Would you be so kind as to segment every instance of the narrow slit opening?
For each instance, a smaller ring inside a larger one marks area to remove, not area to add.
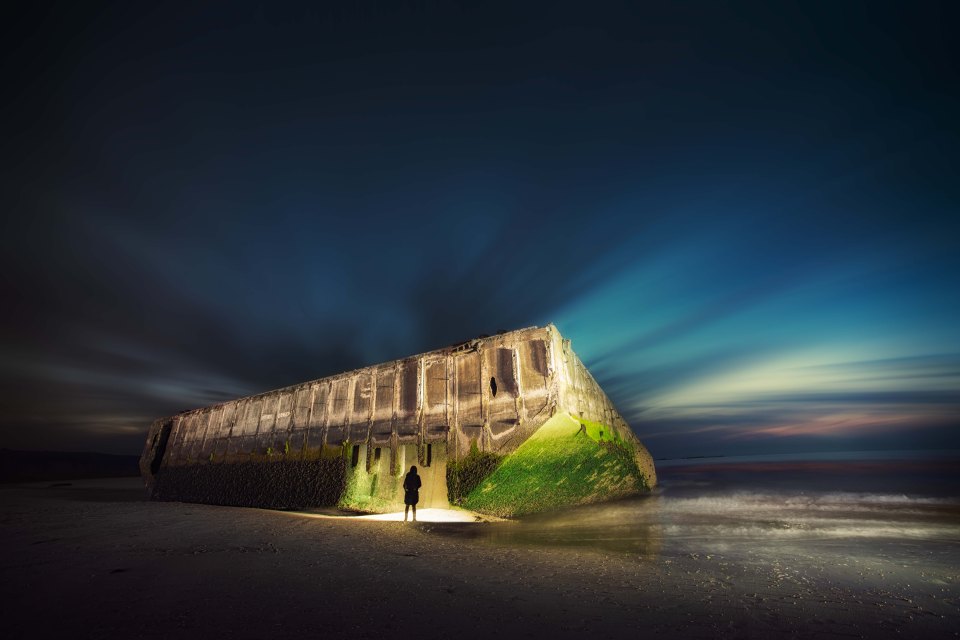
[[[353,445],[352,449],[351,462],[351,467],[353,468],[357,467],[359,463],[360,445]]]

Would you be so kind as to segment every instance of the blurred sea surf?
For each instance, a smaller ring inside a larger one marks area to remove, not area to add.
[[[960,452],[858,452],[739,458],[714,458],[657,462],[660,485],[650,495],[541,514],[506,523],[486,525],[472,532],[450,530],[496,544],[563,547],[631,554],[645,559],[718,554],[743,561],[770,562],[789,557],[823,561],[869,555],[932,563],[942,567],[960,567]]]

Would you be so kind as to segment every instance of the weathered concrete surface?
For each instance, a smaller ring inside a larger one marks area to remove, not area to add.
[[[337,503],[344,493],[346,476],[342,459],[294,460],[281,464],[250,462],[242,464],[194,465],[182,465],[166,468],[157,478],[152,494],[155,499],[214,504],[282,509],[304,508]]]
[[[300,507],[332,503],[373,511],[390,511],[402,505],[402,478],[411,465],[417,465],[423,480],[421,507],[447,507],[447,461],[465,459],[473,450],[507,458],[556,414],[569,415],[596,442],[629,450],[636,464],[637,489],[653,487],[657,481],[652,459],[557,329],[549,324],[482,338],[438,350],[160,419],[151,426],[140,464],[151,498],[251,506]]]

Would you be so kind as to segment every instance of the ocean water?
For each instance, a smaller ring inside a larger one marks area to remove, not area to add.
[[[543,514],[484,528],[473,535],[495,544],[582,547],[644,557],[718,555],[762,562],[793,556],[821,560],[868,556],[911,562],[919,559],[936,565],[960,567],[960,452],[912,452],[878,453],[862,452],[767,457],[717,458],[657,462],[660,486],[649,496]]]

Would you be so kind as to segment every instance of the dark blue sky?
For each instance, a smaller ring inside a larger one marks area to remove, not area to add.
[[[0,446],[138,453],[149,422],[159,416],[439,347],[480,334],[554,321],[656,457],[846,449],[960,447],[960,126],[956,3],[451,3],[314,4],[30,3],[3,16],[2,331]]]

